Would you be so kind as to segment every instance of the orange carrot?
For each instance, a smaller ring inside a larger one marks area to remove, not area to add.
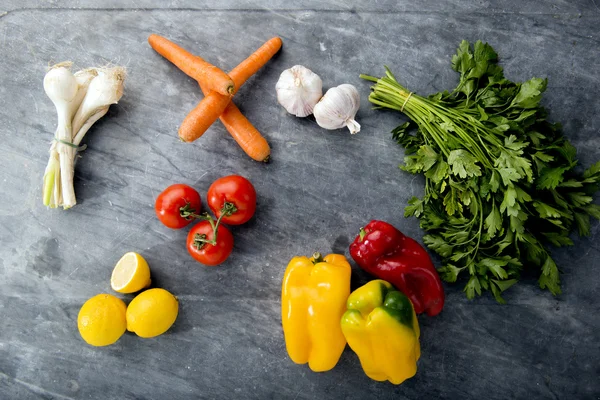
[[[270,157],[270,147],[267,141],[245,116],[241,112],[237,106],[231,101],[221,116],[220,119],[223,124],[237,143],[243,149],[246,154],[256,161],[267,162]]]
[[[210,94],[215,94],[212,96],[209,95],[203,98],[191,112],[187,115],[179,128],[178,133],[181,140],[185,142],[190,142],[199,138],[219,117],[224,111],[230,102],[230,96],[225,96],[211,90]]]
[[[182,140],[187,142],[195,140],[200,137],[221,114],[221,120],[226,127],[232,127],[228,130],[247,154],[252,158],[259,157],[264,153],[266,158],[271,152],[267,142],[234,105],[235,110],[229,108],[223,121],[223,113],[230,102],[231,97],[220,94],[214,91],[204,82],[198,81],[205,95],[204,99],[186,117],[179,130],[179,135]],[[278,36],[269,40],[229,73],[234,82],[236,91],[254,74],[280,50],[282,42]],[[252,143],[258,143],[263,142],[260,149],[252,149]],[[236,129],[238,123],[240,128],[238,132],[231,132]],[[231,121],[227,120],[228,116],[232,117]],[[250,136],[256,139],[249,140]]]
[[[199,82],[203,82],[207,87],[221,94],[226,95],[234,93],[235,89],[234,82],[227,74],[217,67],[207,62],[200,57],[194,55],[167,39],[155,34],[153,34],[148,37],[148,42],[155,51],[178,67],[181,71]]]
[[[266,42],[258,49],[246,59],[233,69],[228,74],[232,79],[235,85],[234,93],[238,91],[241,86],[276,54],[282,46],[282,40],[278,37],[274,37]],[[206,89],[210,87],[205,84]]]
[[[253,159],[260,162],[267,162],[270,157],[270,147],[267,141],[245,116],[241,112],[237,106],[230,100],[228,105],[220,116],[220,120],[234,139],[247,155]],[[210,92],[207,97],[212,97],[221,96],[214,92]],[[206,96],[207,90],[200,84],[201,89]]]

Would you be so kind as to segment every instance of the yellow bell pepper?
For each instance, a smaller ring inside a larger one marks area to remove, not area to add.
[[[394,289],[390,283],[382,280],[374,280],[352,292],[347,301],[347,310],[340,321],[343,333],[353,351],[358,355],[363,369],[367,376],[377,381],[389,380],[392,384],[399,384],[416,374],[417,368],[417,361],[420,356],[420,345],[419,340],[420,332],[417,318],[411,301],[402,293]]]
[[[323,258],[316,252],[311,259],[304,256],[294,257],[289,263],[285,272],[282,285],[282,322],[287,351],[292,361],[298,364],[308,363],[311,370],[318,372],[330,370],[336,365],[345,347],[346,342],[339,323],[346,309],[346,301],[350,293],[351,266],[343,255],[331,254]]]

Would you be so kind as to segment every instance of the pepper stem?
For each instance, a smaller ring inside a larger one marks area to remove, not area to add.
[[[365,229],[361,227],[360,229],[359,236],[360,240],[362,241],[366,235],[367,233]]]
[[[316,264],[324,261],[324,259],[321,254],[320,252],[315,252],[312,257],[313,259],[313,264]]]

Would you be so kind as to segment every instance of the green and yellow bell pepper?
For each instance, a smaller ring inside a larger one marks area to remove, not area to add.
[[[343,255],[331,254],[323,258],[318,252],[311,258],[303,256],[293,258],[289,263],[285,272],[282,285],[282,322],[287,351],[292,361],[298,364],[308,363],[311,370],[318,372],[330,370],[336,365],[345,347],[346,343],[339,321],[346,310],[346,301],[350,293],[351,266]]]
[[[377,381],[383,381],[387,380],[394,384],[399,384],[415,375],[417,370],[417,361],[420,357],[419,326],[412,303],[403,293],[395,290],[391,284],[382,280],[374,280],[352,292],[347,301],[347,310],[343,315],[341,322],[342,331],[349,345],[358,356],[363,369],[367,376]]]

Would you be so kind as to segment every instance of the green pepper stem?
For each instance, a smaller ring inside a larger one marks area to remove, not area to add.
[[[360,229],[359,235],[360,241],[362,241],[366,235],[367,234],[366,230],[362,227]]]
[[[313,259],[313,264],[318,264],[316,263],[324,262],[324,258],[322,256],[320,252],[315,252],[312,257]]]

